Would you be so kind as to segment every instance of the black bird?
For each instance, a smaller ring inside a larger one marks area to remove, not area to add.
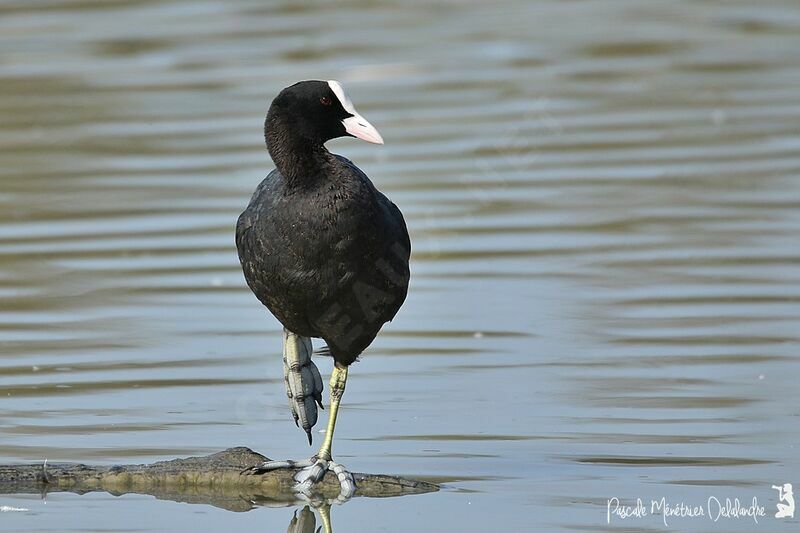
[[[311,430],[317,419],[316,403],[321,404],[322,380],[312,359],[311,337],[322,338],[335,362],[331,380],[330,414],[324,441],[317,455],[303,462],[283,461],[266,463],[252,470],[260,472],[283,467],[307,467],[295,476],[300,490],[306,491],[330,469],[337,473],[342,484],[342,495],[350,498],[355,488],[352,476],[332,460],[331,447],[339,403],[345,388],[349,367],[371,343],[385,322],[392,320],[406,298],[409,280],[410,239],[401,211],[379,191],[359,168],[346,158],[329,152],[323,144],[336,137],[353,136],[373,143],[384,144],[379,132],[357,112],[338,81],[301,81],[281,91],[270,106],[264,128],[267,148],[276,168],[259,185],[236,225],[236,245],[247,284],[258,298],[284,326],[284,373],[289,402],[296,424],[303,426],[311,445]]]

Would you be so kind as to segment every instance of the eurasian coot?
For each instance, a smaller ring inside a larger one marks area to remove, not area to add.
[[[406,298],[409,276],[410,241],[401,211],[377,189],[365,174],[348,159],[328,152],[323,143],[338,137],[351,136],[382,145],[383,141],[377,130],[356,111],[339,81],[301,81],[281,91],[271,104],[265,122],[266,145],[276,167],[257,188],[236,226],[236,244],[245,279],[255,295],[284,326],[284,378],[294,421],[306,431],[309,443],[321,401],[322,381],[312,356],[311,337],[323,338],[334,361],[331,382],[330,414],[325,439],[317,455],[306,461],[271,461],[251,470],[257,472],[286,467],[306,467],[295,476],[300,491],[305,491],[330,469],[338,473],[344,498],[351,497],[355,488],[352,477],[342,466],[332,462],[331,447],[339,403],[345,389],[349,366],[369,346],[384,323],[393,318]]]

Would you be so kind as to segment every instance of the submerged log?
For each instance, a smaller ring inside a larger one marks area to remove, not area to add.
[[[92,466],[81,464],[62,464],[0,465],[0,494],[14,494],[58,492],[82,493],[103,491],[116,495],[131,493],[152,495],[159,499],[190,503],[204,503],[235,511],[245,511],[260,505],[289,505],[297,500],[292,492],[294,471],[286,469],[251,475],[241,472],[270,459],[245,447],[235,447],[207,456],[162,461],[150,464],[107,466]],[[353,473],[357,486],[355,496],[374,497],[388,497],[432,492],[440,489],[436,484],[392,476]],[[329,471],[315,488],[317,497],[333,499],[339,494],[340,486],[335,474]]]

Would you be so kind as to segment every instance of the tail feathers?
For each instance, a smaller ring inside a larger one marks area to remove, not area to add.
[[[313,355],[323,356],[324,357],[332,357],[332,354],[330,348],[326,345],[314,350]]]
[[[326,345],[319,348],[313,351],[313,355],[317,356],[326,357],[333,357],[330,347]],[[360,360],[360,357],[356,356],[354,360],[355,363]]]
[[[323,383],[318,369],[311,358],[312,353],[312,345],[310,337],[302,337],[284,329],[284,348],[283,352],[284,374],[287,395],[291,411],[296,424],[306,432],[310,446],[313,442],[311,431],[318,418],[317,404],[322,409],[322,399]]]

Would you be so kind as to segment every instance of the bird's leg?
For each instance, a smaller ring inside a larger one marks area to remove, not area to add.
[[[284,351],[283,356],[285,385],[291,411],[296,425],[301,426],[307,435],[310,446],[312,442],[311,430],[317,421],[317,404],[322,408],[321,394],[323,389],[320,373],[311,358],[312,352],[312,346],[310,338],[297,335],[284,328]]]
[[[338,500],[345,501],[355,493],[355,482],[352,475],[344,466],[333,461],[331,451],[336,421],[341,399],[345,390],[349,367],[335,363],[330,382],[331,393],[329,416],[324,442],[316,456],[312,459],[313,463],[296,474],[294,478],[297,483],[295,490],[302,493],[307,493],[315,483],[322,479],[326,471],[330,470],[337,475],[341,487],[341,491]]]
[[[341,491],[335,502],[341,503],[350,499],[355,492],[355,481],[351,473],[342,465],[333,461],[331,450],[336,421],[341,399],[344,393],[348,374],[348,367],[343,365],[335,364],[330,382],[331,391],[329,418],[324,441],[317,455],[307,460],[301,461],[269,461],[243,471],[248,474],[260,474],[268,471],[285,468],[302,469],[294,475],[294,479],[297,483],[293,490],[301,495],[309,495],[314,484],[320,481],[328,470],[332,471],[337,477],[341,487]]]
[[[311,338],[300,336],[284,328],[284,347],[283,352],[284,378],[289,405],[295,422],[298,427],[302,427],[307,435],[310,446],[312,442],[311,430],[317,420],[317,403],[322,409],[322,394],[323,387],[320,373],[311,358],[312,352]],[[284,468],[302,468],[312,465],[314,461],[310,460],[300,461],[267,461],[244,472],[251,473],[259,473]]]

